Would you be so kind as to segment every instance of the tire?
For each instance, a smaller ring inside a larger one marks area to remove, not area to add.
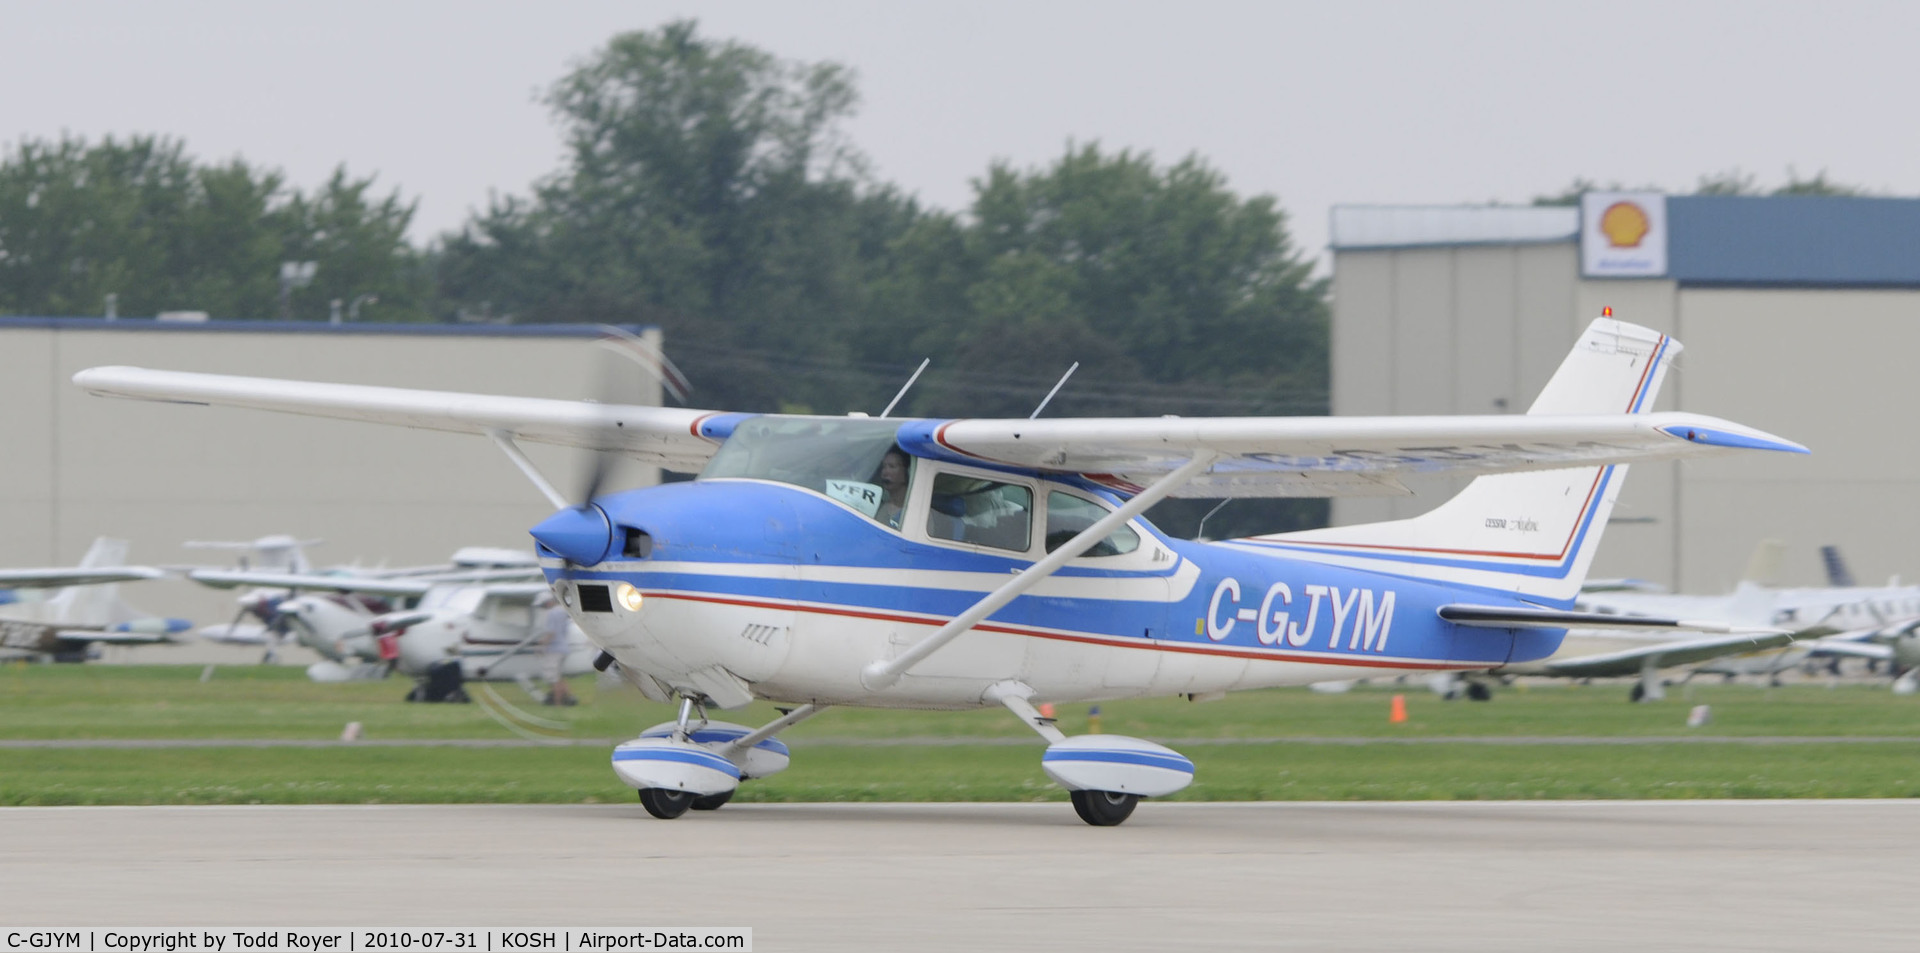
[[[1076,812],[1087,824],[1095,826],[1115,826],[1125,821],[1132,813],[1140,798],[1136,795],[1113,792],[1080,790],[1071,792],[1071,799]]]
[[[671,819],[679,817],[691,807],[697,797],[687,792],[658,788],[638,789],[639,801],[649,814],[660,819]]]
[[[1467,696],[1471,701],[1484,702],[1492,700],[1493,696],[1492,690],[1485,684],[1478,682],[1469,682],[1466,691]]]
[[[1642,684],[1636,682],[1630,690],[1629,698],[1631,702],[1637,703],[1644,701],[1645,689]]]
[[[691,809],[697,811],[715,811],[729,802],[736,792],[731,790],[720,794],[696,797],[692,800]]]

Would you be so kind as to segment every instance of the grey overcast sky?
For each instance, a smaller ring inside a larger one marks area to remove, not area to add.
[[[235,157],[284,170],[294,185],[312,187],[340,163],[420,201],[413,234],[421,242],[457,227],[493,193],[521,193],[560,163],[559,135],[537,94],[614,34],[693,16],[706,36],[738,39],[788,59],[837,61],[857,69],[863,105],[846,130],[878,175],[937,207],[964,209],[974,180],[997,158],[1034,168],[1057,158],[1070,140],[1147,151],[1168,162],[1196,152],[1224,174],[1237,193],[1277,195],[1301,247],[1316,255],[1325,245],[1328,208],[1339,203],[1524,202],[1576,178],[1689,190],[1701,174],[1740,168],[1775,186],[1793,169],[1896,194],[1920,195],[1920,130],[1912,100],[1920,85],[1920,3],[1611,2],[1061,2],[982,0],[939,4],[857,0],[690,2],[399,0],[125,2],[0,0],[0,29],[9,40],[0,62],[0,141],[155,132],[180,138],[204,161]]]

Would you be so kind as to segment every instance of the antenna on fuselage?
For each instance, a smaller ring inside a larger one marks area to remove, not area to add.
[[[1073,363],[1030,415],[1028,419],[1035,419],[1053,398],[1081,364],[1077,361]]]
[[[1229,503],[1235,498],[1230,497],[1223,499],[1206,513],[1200,520],[1196,528],[1195,535],[1196,540],[1206,541],[1205,528],[1206,522],[1223,509]]]
[[[910,389],[930,363],[930,358],[925,358],[909,379],[889,403],[879,416],[881,418],[887,418],[895,407]]]

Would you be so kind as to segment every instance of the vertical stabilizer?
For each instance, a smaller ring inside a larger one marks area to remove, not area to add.
[[[1261,541],[1312,554],[1315,559],[1375,571],[1508,591],[1544,602],[1570,604],[1578,594],[1627,471],[1624,465],[1482,476],[1434,510],[1410,519],[1261,537]],[[1532,415],[1592,415],[1649,412],[1669,363],[1682,348],[1667,335],[1603,317],[1590,325],[1528,411]]]
[[[1826,545],[1819,548],[1824,567],[1828,586],[1836,588],[1852,588],[1857,586],[1856,578],[1853,574],[1838,546]]]
[[[1784,562],[1785,544],[1781,539],[1766,539],[1757,544],[1742,576],[1742,581],[1749,582],[1762,587],[1777,587],[1780,583]]]
[[[104,625],[122,621],[118,583],[64,587],[46,603],[46,621],[65,624],[88,625]],[[125,540],[100,537],[95,540],[77,567],[85,569],[126,566],[130,544]]]

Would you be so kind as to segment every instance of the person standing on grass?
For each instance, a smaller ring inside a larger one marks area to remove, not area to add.
[[[547,633],[545,652],[548,679],[551,687],[544,704],[571,706],[577,704],[565,680],[564,665],[571,646],[570,632],[571,620],[565,609],[549,595],[541,604],[547,608],[542,620]]]

